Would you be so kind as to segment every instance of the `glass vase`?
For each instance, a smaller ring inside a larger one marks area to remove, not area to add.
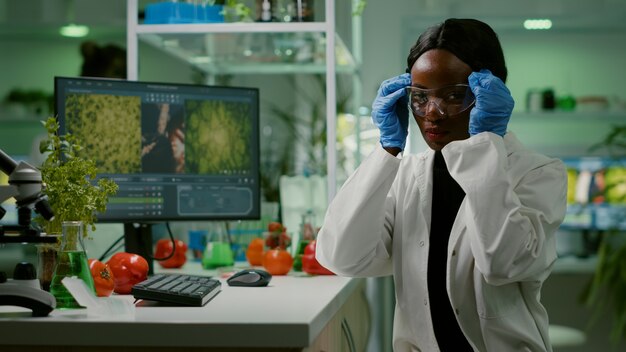
[[[82,308],[63,284],[62,281],[65,277],[77,277],[83,280],[91,291],[95,293],[94,282],[89,269],[88,262],[83,242],[83,223],[80,221],[68,221],[62,223],[62,239],[61,246],[57,254],[57,258],[55,268],[50,287],[50,292],[56,299],[58,309]]]

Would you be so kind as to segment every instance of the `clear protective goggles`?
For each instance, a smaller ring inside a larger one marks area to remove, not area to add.
[[[438,114],[447,117],[453,117],[464,112],[474,105],[476,99],[468,84],[456,84],[434,89],[426,89],[410,86],[406,88],[409,101],[409,107],[415,116],[424,117],[428,114],[429,109],[433,106]]]

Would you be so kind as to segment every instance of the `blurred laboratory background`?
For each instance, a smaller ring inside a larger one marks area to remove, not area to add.
[[[40,122],[53,114],[54,76],[79,76],[85,61],[108,58],[97,64],[126,77],[144,81],[254,87],[260,90],[260,121],[262,216],[260,221],[198,222],[171,222],[175,235],[187,241],[189,232],[201,230],[209,234],[226,228],[243,249],[250,235],[263,230],[268,221],[281,220],[297,239],[303,218],[319,227],[329,198],[378,142],[378,133],[368,114],[380,82],[405,71],[408,51],[423,30],[450,17],[482,19],[493,27],[501,39],[509,72],[507,83],[516,102],[509,127],[530,149],[562,159],[568,167],[568,214],[557,236],[559,258],[541,296],[553,326],[555,351],[569,352],[626,350],[626,295],[626,280],[602,288],[607,307],[585,305],[584,295],[598,267],[598,248],[611,244],[609,265],[624,266],[626,219],[626,89],[626,0],[337,0],[309,0],[307,13],[297,13],[286,0],[268,0],[269,10],[258,0],[233,1],[227,11],[205,22],[249,22],[252,29],[258,21],[318,23],[326,20],[328,6],[333,6],[334,33],[293,30],[264,33],[243,30],[232,33],[227,28],[211,33],[156,33],[139,31],[136,24],[170,22],[149,11],[159,1],[137,1],[136,21],[128,21],[129,6],[126,0],[0,0],[0,149],[18,160],[26,160],[36,165],[43,161],[37,144],[46,133]],[[391,278],[368,280],[368,298],[372,315],[368,351],[390,351],[394,296]],[[124,232],[121,224],[100,222],[86,244],[90,257],[98,257]],[[0,244],[0,270],[10,272],[17,261],[36,260],[36,250],[30,245]],[[335,45],[334,84],[327,87],[326,42],[331,34]],[[414,122],[410,127],[408,152],[415,153],[425,148]],[[9,209],[2,225],[15,221],[10,204],[2,204]],[[326,109],[329,103],[337,105],[330,119]],[[155,225],[154,236],[165,235],[165,229]],[[614,312],[621,312],[622,326],[617,326]],[[198,21],[197,13],[179,23]],[[87,50],[99,50],[97,56],[89,58]],[[61,34],[60,28],[70,25],[70,33]],[[6,175],[1,174],[0,183],[7,183]],[[190,1],[194,6],[208,2]]]

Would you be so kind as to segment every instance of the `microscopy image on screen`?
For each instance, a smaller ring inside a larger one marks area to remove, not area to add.
[[[248,102],[226,101],[209,101],[185,100],[186,117],[185,167],[186,172],[205,174],[244,173],[252,169],[251,148],[251,126],[250,111],[251,107]]]
[[[84,148],[78,155],[95,160],[99,173],[117,173],[126,174],[139,172],[141,168],[140,98],[135,96],[120,96],[96,94],[69,94],[65,103],[66,127],[69,132],[76,137],[79,142]]]
[[[166,103],[147,103],[142,105],[141,130],[141,138],[142,144],[141,155],[142,171],[146,173],[184,173],[185,161],[185,130],[183,109],[181,105]]]

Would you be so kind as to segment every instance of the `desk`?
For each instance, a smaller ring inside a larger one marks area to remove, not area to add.
[[[191,351],[339,351],[361,351],[366,347],[369,324],[369,311],[364,294],[364,280],[330,276],[301,277],[289,276],[274,276],[268,287],[230,287],[222,280],[222,291],[203,307],[142,306],[135,308],[135,318],[128,320],[113,318],[88,318],[84,311],[78,310],[53,311],[49,317],[32,319],[26,311],[19,313],[7,313],[11,307],[0,307],[0,348],[3,352],[18,351],[161,351],[185,349]],[[134,300],[130,295],[120,296],[125,299]]]

